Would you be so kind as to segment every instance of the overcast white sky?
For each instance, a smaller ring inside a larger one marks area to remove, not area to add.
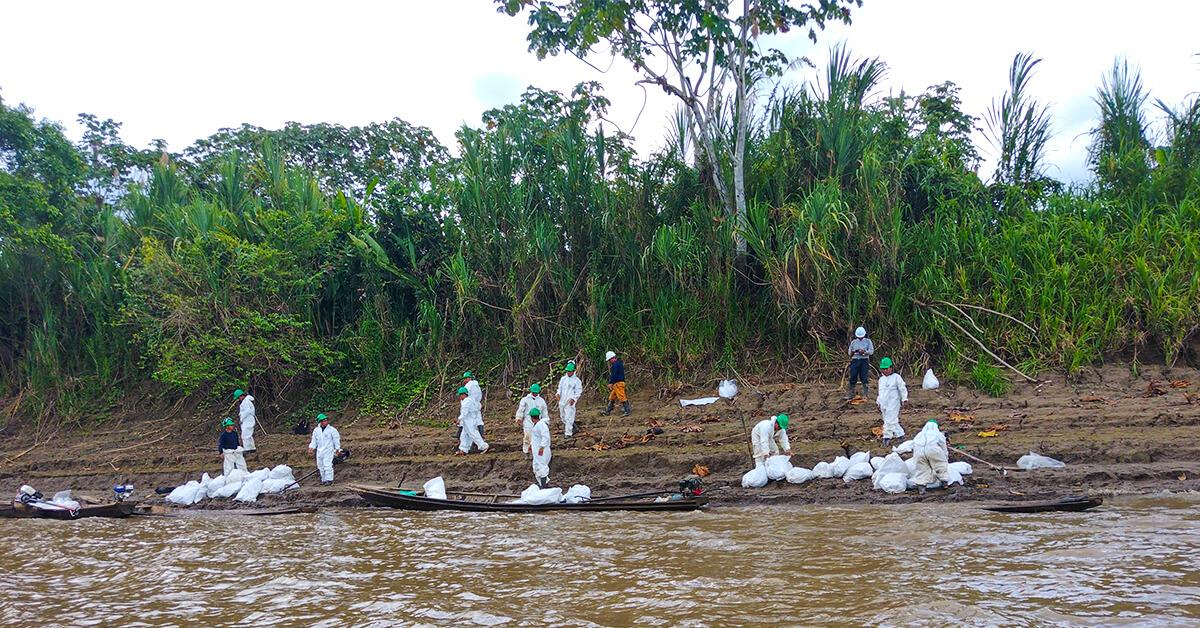
[[[360,124],[397,117],[431,128],[449,147],[460,124],[477,124],[482,111],[514,101],[528,84],[565,91],[581,80],[601,80],[614,104],[610,116],[629,132],[645,100],[646,109],[633,133],[643,151],[660,145],[672,101],[653,92],[647,101],[631,69],[619,60],[603,75],[571,57],[539,61],[526,51],[524,19],[497,14],[492,0],[310,1],[97,1],[7,2],[0,46],[0,94],[9,105],[21,101],[34,107],[40,116],[63,122],[75,137],[75,115],[85,111],[124,122],[124,139],[141,147],[160,137],[176,150],[222,127],[248,123],[274,128],[288,121]],[[992,98],[1004,92],[1010,60],[1017,51],[1032,51],[1045,59],[1032,85],[1038,97],[1052,104],[1055,140],[1051,147],[1051,175],[1068,180],[1085,179],[1086,132],[1095,118],[1094,90],[1117,55],[1139,65],[1152,96],[1174,104],[1200,89],[1200,0],[1159,0],[1153,3],[1095,0],[866,0],[849,27],[830,29],[815,47],[800,35],[784,43],[789,52],[823,62],[830,44],[845,41],[858,56],[879,56],[889,65],[884,91],[917,93],[946,79],[959,83],[967,112],[981,117]],[[813,75],[807,70],[791,77],[797,82]],[[603,68],[608,59],[592,59]]]

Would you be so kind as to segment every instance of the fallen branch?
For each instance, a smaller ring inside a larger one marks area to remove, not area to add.
[[[1033,327],[1022,321],[1010,315],[980,306],[968,304],[956,304],[960,307],[963,307],[980,310],[1000,316],[1023,326],[1037,336],[1037,332]],[[955,305],[942,301],[936,301],[934,302],[955,307]]]
[[[1037,380],[1023,373],[1005,361],[989,349],[977,338],[948,316],[941,312],[929,307],[929,311],[945,320],[973,341],[986,353],[1001,364],[1031,383],[1037,383]]]
[[[31,447],[11,458],[5,458],[5,464],[11,464],[17,460],[30,452],[41,444],[43,444],[39,442],[35,442]]]

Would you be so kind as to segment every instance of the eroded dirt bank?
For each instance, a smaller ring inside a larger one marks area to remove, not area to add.
[[[1087,373],[1073,383],[1049,374],[1041,385],[1020,384],[1004,397],[994,398],[961,386],[921,391],[918,378],[910,375],[910,401],[901,421],[911,437],[926,418],[939,418],[951,441],[977,457],[1008,467],[1030,449],[1065,461],[1066,469],[1001,473],[976,462],[965,487],[895,496],[872,490],[869,481],[822,480],[799,485],[776,483],[758,491],[740,488],[740,477],[749,467],[747,427],[772,413],[787,412],[792,418],[791,436],[797,465],[808,467],[851,450],[887,451],[870,431],[880,420],[873,400],[856,405],[843,402],[836,382],[784,383],[751,377],[736,400],[682,409],[677,400],[716,394],[708,390],[686,390],[673,397],[633,386],[634,416],[600,416],[600,395],[589,389],[579,413],[580,433],[573,441],[564,438],[552,398],[554,449],[551,480],[555,485],[588,484],[596,494],[615,494],[673,486],[698,464],[709,468],[706,484],[714,504],[880,502],[1037,499],[1070,494],[1134,494],[1200,491],[1200,372],[1192,369],[1147,369],[1137,378],[1125,367],[1114,366]],[[149,490],[220,472],[221,462],[215,451],[217,419],[208,414],[127,420],[87,433],[61,435],[36,445],[32,435],[19,433],[0,443],[0,496],[12,495],[25,482],[47,493],[67,488],[97,496],[106,495],[114,483],[132,481],[144,502],[161,503]],[[263,496],[256,506],[360,504],[345,485],[355,482],[416,485],[442,474],[449,488],[514,493],[529,485],[532,473],[520,450],[520,430],[512,421],[516,400],[491,400],[485,404],[486,436],[493,449],[486,454],[455,458],[454,430],[409,424],[389,425],[374,417],[336,417],[344,445],[354,452],[351,462],[337,467],[337,484],[319,488],[313,479],[283,496]],[[288,463],[300,478],[315,467],[306,450],[308,439],[269,426],[255,435],[260,453],[247,459],[251,469]],[[438,404],[425,416],[449,423],[457,408]],[[212,500],[192,508],[245,508],[229,500]],[[977,434],[996,428],[999,436],[984,439]],[[645,436],[657,426],[663,433]]]

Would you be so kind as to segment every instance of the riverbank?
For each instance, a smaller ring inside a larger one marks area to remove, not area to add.
[[[836,380],[790,383],[750,377],[735,400],[682,409],[677,400],[716,394],[708,390],[684,390],[672,395],[633,387],[633,416],[601,416],[601,396],[590,390],[580,404],[578,437],[566,440],[554,418],[553,485],[587,484],[597,494],[608,495],[670,487],[699,464],[710,471],[704,480],[715,506],[766,503],[900,503],[918,501],[1026,500],[1084,493],[1105,495],[1200,491],[1200,370],[1147,368],[1137,377],[1127,367],[1111,366],[1086,372],[1073,382],[1048,374],[1040,384],[1018,384],[1004,397],[991,397],[969,388],[949,386],[933,391],[920,390],[919,377],[909,375],[910,401],[901,420],[910,437],[927,418],[938,418],[952,443],[981,458],[1007,467],[1031,450],[1066,461],[1067,468],[1003,474],[977,462],[965,486],[939,491],[893,495],[871,490],[870,481],[821,480],[799,485],[776,483],[758,491],[740,488],[740,477],[749,467],[747,428],[762,418],[781,411],[790,414],[795,465],[808,467],[849,451],[887,452],[870,430],[880,422],[874,399],[858,404],[843,402]],[[92,431],[56,435],[39,444],[27,433],[7,438],[0,449],[0,495],[11,495],[25,482],[47,493],[68,488],[98,497],[107,494],[114,483],[131,482],[144,502],[162,503],[152,487],[178,485],[203,473],[220,474],[221,460],[215,451],[216,421],[207,411],[155,418],[126,418]],[[514,400],[485,403],[486,438],[493,447],[487,454],[455,457],[454,429],[363,416],[334,418],[353,459],[336,468],[336,484],[320,488],[313,478],[288,494],[260,498],[257,507],[288,505],[355,506],[362,504],[346,487],[353,482],[418,485],[441,474],[450,489],[516,493],[530,484],[531,472],[520,451],[520,429],[513,424]],[[308,438],[268,427],[255,435],[260,451],[247,459],[251,469],[288,463],[300,478],[314,468],[306,449]],[[451,422],[458,408],[446,402],[426,409],[424,423]],[[208,500],[192,508],[246,508],[230,500]],[[978,436],[994,429],[997,437]]]

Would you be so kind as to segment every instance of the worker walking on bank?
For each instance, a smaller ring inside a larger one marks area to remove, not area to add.
[[[321,479],[321,485],[326,486],[332,484],[334,479],[333,464],[334,456],[341,452],[340,434],[334,427],[329,424],[329,420],[325,413],[317,414],[318,427],[314,428],[309,446],[309,454],[316,453],[316,463]]]
[[[549,472],[551,457],[551,436],[547,421],[542,419],[542,413],[537,407],[530,410],[532,425],[530,443],[532,454],[532,467],[536,482],[540,488],[547,488],[549,483]]]
[[[882,436],[884,445],[888,445],[892,439],[903,439],[904,431],[899,422],[902,404],[906,403],[908,399],[906,384],[900,375],[894,371],[891,357],[885,357],[879,362],[882,375],[879,380],[877,402],[881,412],[883,421],[883,432]]]
[[[560,379],[557,391],[557,402],[559,407],[561,419],[564,425],[564,433],[566,437],[572,437],[574,432],[575,419],[577,402],[583,393],[583,387],[580,379],[576,374],[576,364],[570,360],[565,367],[565,373]]]
[[[531,411],[535,409],[539,411],[539,415],[545,417],[549,416],[548,407],[544,398],[540,396],[541,387],[537,382],[529,387],[529,393],[520,400],[515,416],[516,423],[522,426],[523,431],[522,452],[528,456],[530,452],[531,434],[534,423],[531,417]]]
[[[912,476],[913,481],[923,493],[927,487],[935,485],[940,482],[944,484],[950,480],[948,465],[948,444],[935,419],[930,419],[912,442],[914,472]]]
[[[254,439],[254,432],[256,425],[256,411],[254,403],[254,396],[245,393],[241,388],[234,391],[233,396],[235,401],[244,396],[239,406],[239,418],[241,430],[242,445],[245,453],[249,453],[256,452],[256,447]]]
[[[787,414],[779,414],[758,422],[751,432],[751,442],[756,469],[764,466],[767,459],[772,456],[781,454],[791,456],[792,452],[786,430],[789,423],[789,418]]]
[[[613,351],[607,351],[605,360],[610,364],[609,387],[610,391],[608,403],[604,415],[610,414],[613,409],[615,403],[622,403],[624,417],[629,416],[631,412],[631,406],[627,396],[624,365]]]
[[[455,455],[467,455],[473,445],[479,449],[479,453],[484,453],[488,450],[489,446],[483,439],[480,433],[480,428],[484,425],[479,402],[470,396],[468,387],[463,386],[457,390],[460,401],[460,413],[458,419],[460,434],[459,448]]]
[[[478,382],[473,376],[472,371],[465,371],[462,376],[462,382],[461,386],[467,388],[469,397],[473,399],[479,404],[481,416],[482,418],[482,408],[483,394]],[[481,418],[479,426],[479,433],[481,440],[483,437],[483,424]],[[455,438],[461,439],[462,435],[461,425]]]
[[[867,336],[865,328],[860,326],[855,331],[855,339],[851,341],[848,351],[850,357],[849,374],[849,384],[845,399],[853,399],[856,381],[862,383],[862,397],[866,398],[868,394],[868,387],[870,367],[870,359],[874,351],[873,341]]]
[[[234,426],[234,419],[226,417],[222,422],[222,431],[219,438],[218,451],[223,458],[223,474],[228,475],[235,469],[248,470],[243,454],[243,448],[239,444],[239,438]]]

